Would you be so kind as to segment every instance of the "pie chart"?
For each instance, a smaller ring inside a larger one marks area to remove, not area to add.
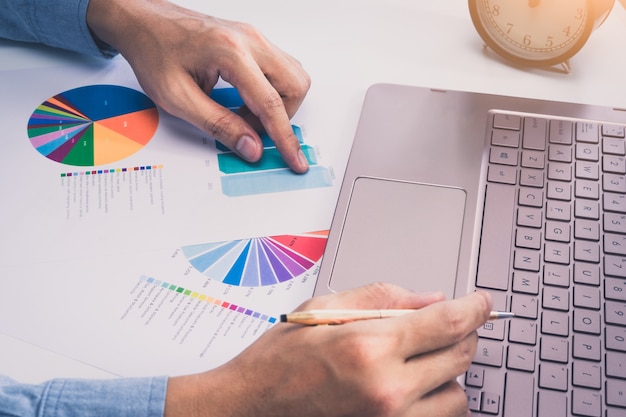
[[[151,140],[158,126],[159,117],[156,105],[143,93],[130,88],[114,85],[90,85],[66,91],[49,98],[36,108],[28,121],[27,132],[31,143],[37,151],[49,159],[63,164],[77,166],[95,166],[117,162],[137,152]]]

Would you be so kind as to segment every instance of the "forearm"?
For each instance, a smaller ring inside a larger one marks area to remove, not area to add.
[[[105,44],[100,44],[93,38],[86,21],[86,16],[89,0],[0,0],[0,37],[20,41],[42,43],[51,46],[71,50],[82,53],[110,57],[116,54],[116,51]]]
[[[163,377],[157,378],[137,378],[102,380],[57,379],[39,385],[23,384],[18,383],[8,378],[0,376],[0,415],[8,415],[28,417],[100,417],[105,416],[128,417],[161,417],[163,413],[167,378]]]

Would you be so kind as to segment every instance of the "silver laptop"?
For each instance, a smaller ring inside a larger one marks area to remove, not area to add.
[[[496,310],[513,311],[521,318],[487,323],[479,332],[479,346],[474,362],[464,378],[469,405],[476,415],[540,417],[576,416],[625,417],[626,409],[626,110],[622,109],[394,85],[372,85],[367,94],[342,185],[315,294],[339,291],[378,281],[387,281],[420,291],[442,290],[452,299],[481,287],[493,293]]]

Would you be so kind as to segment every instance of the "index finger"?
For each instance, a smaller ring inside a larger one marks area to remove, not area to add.
[[[404,357],[408,358],[450,346],[462,340],[488,320],[493,303],[491,295],[483,291],[478,291],[458,299],[435,303],[408,315],[392,319],[404,334],[399,348]]]
[[[245,75],[238,79],[230,82],[238,89],[247,108],[258,118],[268,135],[274,142],[279,152],[289,167],[299,174],[308,171],[308,162],[302,151],[297,137],[292,128],[289,115],[282,96],[263,73],[256,63],[252,60],[249,64],[249,70],[239,72]],[[290,98],[290,102],[299,101]]]

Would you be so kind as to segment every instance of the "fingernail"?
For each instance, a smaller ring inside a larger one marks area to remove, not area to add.
[[[237,142],[235,148],[238,153],[245,159],[250,161],[254,159],[256,155],[256,151],[257,145],[253,138],[247,135],[243,135]]]
[[[308,167],[308,161],[302,150],[300,149],[298,153],[298,155],[299,161],[302,167]]]

